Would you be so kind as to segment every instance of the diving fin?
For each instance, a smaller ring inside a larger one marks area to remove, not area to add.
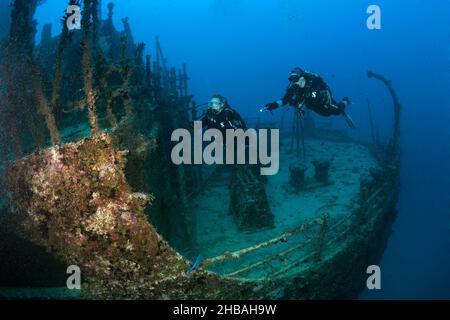
[[[344,97],[342,101],[346,102],[348,104],[346,105],[350,105],[353,104],[351,100],[347,97]]]
[[[343,114],[344,117],[348,126],[353,129],[356,129],[356,126],[353,120],[348,114],[348,113],[344,111]]]

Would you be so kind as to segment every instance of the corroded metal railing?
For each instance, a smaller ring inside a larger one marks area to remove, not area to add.
[[[324,241],[326,232],[333,230],[346,221],[346,218],[341,219],[330,227],[328,223],[330,219],[330,215],[327,213],[318,218],[291,230],[275,238],[235,252],[226,252],[216,257],[207,259],[201,264],[204,267],[215,265],[223,262],[241,258],[250,253],[281,243],[286,243],[294,236],[305,232],[315,226],[320,226],[320,228],[316,235],[308,238],[302,242],[295,245],[287,249],[270,256],[238,270],[225,274],[226,277],[234,277],[251,272],[260,267],[267,265],[273,261],[305,248],[308,244],[314,244],[314,240],[317,240],[317,247],[312,251],[316,261],[320,260],[322,252],[326,246]]]
[[[241,250],[233,252],[226,252],[216,257],[207,259],[203,261],[202,265],[204,267],[216,264],[232,259],[238,259],[250,253],[261,249],[267,247],[281,243],[287,242],[289,238],[293,237],[295,235],[304,232],[317,223],[314,221],[291,230],[275,238]]]
[[[316,234],[308,237],[302,242],[280,252],[276,253],[240,269],[224,274],[225,277],[231,278],[244,275],[252,272],[261,267],[268,266],[272,262],[285,257],[293,253],[303,249],[309,245],[315,245],[315,248],[305,255],[296,259],[290,264],[274,273],[270,274],[271,278],[274,278],[282,276],[293,269],[309,261],[316,263],[322,261],[322,254],[325,250],[350,233],[355,228],[354,221],[357,221],[356,216],[362,214],[358,208],[348,206],[352,213],[343,216],[333,224],[329,224],[330,216],[327,212],[319,218],[291,230],[277,237],[250,247],[233,252],[226,252],[218,256],[204,260],[201,267],[207,267],[219,264],[228,261],[241,259],[248,254],[258,251],[262,249],[282,243],[286,243],[294,236],[307,231],[316,226],[320,227]],[[383,212],[384,208],[382,204],[390,201],[391,196],[388,191],[389,183],[385,183],[374,191],[369,198],[365,199],[364,218],[374,218]],[[336,234],[326,242],[326,235],[336,232]],[[345,224],[350,222],[350,225],[337,232],[336,231]],[[381,196],[387,193],[387,197]]]

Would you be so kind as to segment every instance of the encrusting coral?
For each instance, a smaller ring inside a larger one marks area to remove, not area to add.
[[[127,152],[115,151],[108,134],[100,134],[89,139],[50,148],[29,156],[10,165],[7,170],[6,181],[13,206],[8,218],[17,232],[36,244],[43,246],[69,265],[78,265],[86,282],[83,286],[84,297],[105,298],[159,298],[163,297],[180,298],[192,295],[198,296],[211,285],[204,298],[213,298],[227,293],[212,290],[216,276],[201,270],[188,275],[189,262],[171,248],[162,238],[148,221],[143,209],[154,199],[142,193],[132,193],[123,173]],[[237,291],[246,288],[229,282]]]
[[[117,152],[112,148],[109,136],[104,134],[96,137],[60,147],[56,146],[19,161],[9,167],[6,179],[15,207],[13,214],[19,234],[23,234],[32,241],[47,248],[68,263],[78,265],[89,285],[106,291],[111,290],[116,294],[122,290],[127,291],[139,282],[150,283],[159,279],[173,269],[182,273],[188,266],[187,262],[174,252],[161,238],[147,221],[143,210],[152,198],[143,194],[131,192],[123,173],[126,152]]]

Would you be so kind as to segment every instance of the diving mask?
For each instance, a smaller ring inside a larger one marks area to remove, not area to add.
[[[290,75],[288,80],[293,83],[295,83],[299,81],[301,77],[299,74],[295,73],[291,73],[291,75]]]
[[[225,104],[221,101],[222,100],[218,98],[214,98],[209,101],[208,106],[212,109],[216,111],[219,111],[223,109],[224,105]]]

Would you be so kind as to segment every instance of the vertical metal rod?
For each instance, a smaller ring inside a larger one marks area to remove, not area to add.
[[[300,126],[301,131],[300,133],[301,135],[302,145],[303,161],[306,165],[306,150],[305,145],[304,128],[303,117],[301,117],[300,122]]]
[[[295,110],[294,110],[292,126],[291,137],[291,153],[295,152],[294,151],[294,145],[295,133],[295,129],[296,115]]]

